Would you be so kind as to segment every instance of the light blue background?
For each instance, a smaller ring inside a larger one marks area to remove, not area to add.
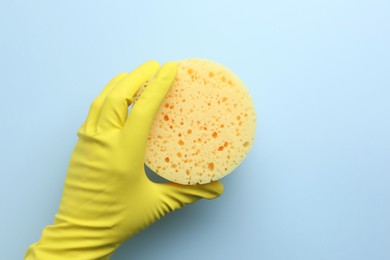
[[[0,259],[22,259],[28,245],[37,240],[44,226],[50,224],[58,207],[69,157],[76,141],[76,131],[86,117],[90,103],[108,81],[117,73],[131,70],[146,60],[155,59],[161,62],[192,57],[208,58],[226,65],[243,79],[253,96],[258,116],[257,139],[251,153],[235,172],[224,179],[225,193],[217,200],[199,202],[166,217],[124,244],[111,259],[251,259],[272,260],[353,259],[390,260],[390,115],[390,2],[386,0],[254,1],[140,1],[0,1],[0,121],[0,165],[1,169],[0,210]]]

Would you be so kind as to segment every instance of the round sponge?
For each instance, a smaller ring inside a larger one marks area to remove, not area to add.
[[[182,184],[201,184],[220,179],[230,173],[240,164],[251,149],[254,141],[256,118],[255,109],[251,96],[243,83],[238,77],[225,67],[212,61],[203,59],[189,59],[178,61],[178,73],[174,83],[165,98],[155,117],[148,139],[145,157],[145,163],[153,171],[162,177],[171,181]],[[136,93],[138,97],[147,84]]]

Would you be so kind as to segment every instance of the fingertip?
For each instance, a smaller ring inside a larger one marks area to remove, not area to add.
[[[173,81],[176,76],[177,72],[177,64],[173,62],[166,62],[161,68],[157,75],[157,78],[161,79],[159,80],[164,80]]]
[[[123,77],[128,75],[130,73],[126,72],[122,72],[118,74],[114,77],[117,78],[123,78]]]
[[[177,69],[178,67],[176,62],[166,62],[163,66],[167,68],[168,70],[172,71],[177,72]]]
[[[202,186],[207,189],[210,193],[209,194],[210,196],[204,198],[209,199],[213,199],[218,197],[222,195],[224,191],[224,186],[222,182],[218,181],[215,181],[210,183],[201,185]]]
[[[219,194],[219,196],[223,194],[224,190],[224,186],[222,182],[220,181],[215,181],[214,183],[215,187]]]
[[[157,60],[151,59],[153,60],[148,60],[146,63],[158,64],[156,65],[160,66],[159,62]]]
[[[160,65],[158,61],[154,60],[150,60],[146,62],[141,66],[145,66],[152,70],[158,70],[160,67]]]
[[[127,72],[123,72],[118,74],[112,79],[112,81],[114,85],[114,86],[119,83],[122,79],[129,75],[129,73]]]

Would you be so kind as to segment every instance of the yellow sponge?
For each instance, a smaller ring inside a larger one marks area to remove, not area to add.
[[[254,139],[256,118],[254,105],[251,96],[243,83],[238,77],[225,67],[215,62],[203,59],[188,59],[178,61],[178,72],[177,77],[154,119],[153,125],[147,143],[145,162],[148,167],[162,177],[171,181],[182,184],[202,184],[217,180],[230,173],[240,164],[251,149]],[[142,87],[137,96],[143,91]]]

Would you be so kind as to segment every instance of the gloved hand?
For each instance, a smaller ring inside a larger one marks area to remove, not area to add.
[[[155,114],[174,80],[177,72],[177,65],[171,62],[165,64],[160,70],[157,62],[151,61],[142,65],[132,72],[120,74],[110,81],[99,96],[93,101],[87,119],[78,131],[79,139],[72,154],[66,177],[61,203],[53,224],[45,228],[39,241],[30,246],[25,256],[26,260],[45,260],[70,259],[74,260],[107,259],[120,244],[166,214],[202,198],[211,199],[218,197],[223,191],[223,183],[217,182],[201,185],[187,186],[170,183],[153,183],[146,177],[144,170],[144,158],[147,139]],[[149,84],[132,108],[128,116],[128,108],[136,92],[148,80]]]

